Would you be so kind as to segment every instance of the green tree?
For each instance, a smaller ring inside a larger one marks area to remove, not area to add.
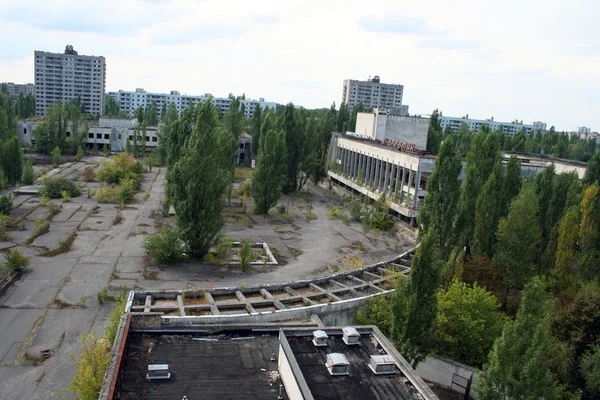
[[[143,106],[140,106],[134,110],[134,117],[138,119],[138,123],[140,124],[144,121],[146,117],[146,113]]]
[[[2,168],[9,183],[15,184],[21,180],[23,171],[23,150],[16,136],[14,136],[4,142],[0,142],[0,168]]]
[[[224,116],[223,125],[225,129],[233,139],[229,143],[229,149],[228,149],[230,160],[231,180],[228,192],[228,204],[231,205],[231,194],[233,186],[234,171],[238,161],[237,157],[240,141],[239,141],[241,134],[242,134],[246,124],[246,119],[241,107],[241,102],[239,97],[233,99],[227,112]]]
[[[306,116],[304,110],[296,110],[292,103],[288,103],[285,107],[281,119],[281,127],[284,131],[286,144],[287,163],[286,178],[284,184],[284,193],[288,193],[300,190],[306,180],[303,174],[302,167],[304,160],[305,153],[304,148],[305,142],[305,128]]]
[[[61,150],[65,148],[66,138],[66,133],[68,129],[68,121],[69,117],[66,106],[60,101],[46,109],[46,115],[43,121],[37,124],[34,130],[33,135],[36,149],[49,154],[58,146]]]
[[[523,185],[519,194],[513,199],[507,216],[500,221],[497,232],[497,241],[496,252],[493,259],[503,278],[505,286],[505,292],[502,307],[506,308],[509,293],[512,288],[521,288],[535,273],[535,261],[541,237],[538,214],[539,208],[535,188],[531,185]]]
[[[62,160],[62,154],[60,149],[57,145],[52,152],[53,161],[53,165],[54,167],[58,167],[61,164]]]
[[[600,279],[600,198],[598,185],[592,184],[586,188],[581,204],[581,221],[579,235],[580,254],[578,260],[578,268],[583,279],[587,280]]]
[[[549,300],[545,290],[545,284],[538,278],[534,278],[525,288],[523,292],[521,302],[515,321],[506,324],[501,335],[495,342],[487,363],[479,376],[478,383],[475,389],[476,398],[480,400],[533,399],[555,399],[556,383],[550,371],[548,353],[551,339],[549,318]]]
[[[76,160],[78,161],[82,160],[82,159],[84,156],[83,148],[80,146],[79,145],[76,155]]]
[[[439,112],[436,108],[431,115],[428,129],[426,149],[430,152],[436,154],[438,153],[442,139],[442,134],[441,123],[439,117]]]
[[[509,206],[512,200],[519,192],[522,184],[521,173],[521,164],[519,159],[514,155],[512,155],[507,163],[506,174],[502,182],[502,187],[503,185],[501,200],[502,204],[500,213],[503,216],[508,213]]]
[[[473,245],[473,253],[476,255],[486,255],[491,258],[493,257],[495,244],[495,234],[501,214],[501,192],[502,178],[500,174],[501,168],[500,162],[489,177],[476,201],[475,216],[474,236],[472,241]]]
[[[280,165],[285,165],[286,153],[284,132],[271,129],[262,133],[256,166],[253,176],[251,189],[256,211],[262,214],[268,213],[269,209],[275,205],[281,195],[285,176],[285,172]],[[272,118],[268,113],[267,118]]]
[[[600,153],[597,153],[593,156],[592,156],[588,162],[584,178],[583,179],[583,184],[587,186],[594,183],[600,184]]]
[[[386,337],[391,337],[393,316],[390,304],[390,298],[384,294],[379,296],[374,296],[369,298],[361,308],[357,311],[356,320],[356,325],[376,325]]]
[[[495,296],[476,284],[471,286],[455,279],[447,290],[441,290],[438,294],[438,311],[435,326],[437,351],[452,359],[480,368],[484,364],[496,338],[500,336],[506,319],[505,315],[498,311],[498,304]]]
[[[82,343],[82,353],[78,361],[73,355],[72,357],[77,369],[73,382],[67,388],[67,392],[77,393],[79,400],[97,400],[102,387],[105,372],[109,365],[111,355],[110,350],[111,342],[103,338],[97,338],[95,331],[89,335],[83,334]]]
[[[157,126],[159,121],[158,117],[157,108],[156,102],[153,101],[148,108],[147,107],[146,114],[144,119],[145,121],[147,126]]]
[[[258,104],[253,115],[250,126],[250,133],[252,137],[252,145],[251,149],[253,158],[258,155],[260,139],[263,116],[262,108]]]
[[[580,372],[585,381],[585,389],[591,394],[596,395],[600,395],[600,345],[591,346],[589,351],[582,357],[580,364]]]
[[[214,244],[224,223],[221,213],[224,204],[223,199],[230,180],[230,166],[231,160],[224,156],[220,146],[226,133],[217,130],[218,116],[211,101],[207,101],[200,104],[197,111],[193,130],[191,135],[183,146],[181,156],[174,166],[169,176],[176,215],[176,223],[182,238],[190,248],[191,254],[200,257],[204,256]]]
[[[555,269],[557,274],[563,280],[569,276],[575,270],[577,259],[577,250],[579,234],[580,216],[578,207],[573,207],[564,214],[559,224],[557,246],[555,257]]]
[[[439,153],[435,161],[435,167],[431,175],[427,181],[427,194],[424,200],[424,204],[419,216],[419,222],[424,232],[434,229],[437,244],[441,250],[443,259],[447,258],[451,251],[452,239],[457,204],[460,193],[460,184],[459,177],[462,167],[460,156],[453,153],[454,145],[453,137],[448,137],[442,142]]]
[[[391,308],[393,314],[392,337],[395,342],[396,346],[403,355],[414,367],[433,350],[434,340],[432,328],[436,318],[437,308],[437,301],[436,294],[441,282],[441,263],[435,237],[431,231],[424,235],[412,261],[410,274],[406,279],[400,279],[393,295]]]
[[[116,100],[110,96],[106,95],[105,94],[104,101],[104,115],[107,116],[122,116],[121,112],[120,107]]]
[[[31,185],[33,184],[35,179],[35,175],[32,162],[32,159],[29,157],[26,162],[23,171],[22,179],[22,183],[26,185]]]

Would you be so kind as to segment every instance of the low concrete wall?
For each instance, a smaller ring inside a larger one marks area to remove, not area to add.
[[[452,384],[454,374],[458,375],[467,379],[472,377],[471,390],[471,397],[476,383],[479,371],[475,368],[466,365],[440,356],[431,356],[417,366],[416,371],[421,378],[439,385],[456,390],[460,390],[457,386]]]

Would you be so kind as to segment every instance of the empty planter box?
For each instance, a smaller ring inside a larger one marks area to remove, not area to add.
[[[317,330],[313,332],[313,339],[312,341],[314,345],[319,347],[322,346],[327,346],[328,344],[328,336],[326,332],[322,330]]]
[[[334,376],[339,375],[349,375],[349,363],[345,355],[341,353],[331,353],[327,355],[326,366],[330,375]]]
[[[353,327],[346,327],[342,329],[343,333],[343,340],[346,345],[355,345],[359,344],[359,340],[360,336],[359,332]]]

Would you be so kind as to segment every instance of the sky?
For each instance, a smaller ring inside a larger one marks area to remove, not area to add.
[[[361,0],[32,0],[0,0],[0,81],[33,82],[33,50],[60,52],[70,43],[80,54],[105,56],[107,64],[106,91],[145,89],[152,92],[178,91],[197,95],[208,93],[224,98],[230,93],[282,103],[291,102],[309,108],[329,107],[334,101],[339,107],[344,79],[364,79],[379,74],[382,82],[404,84],[404,100],[411,114],[430,114],[436,107],[446,115],[505,121],[521,120],[525,123],[540,120],[561,130],[574,130],[581,125],[600,131],[600,90],[600,1],[594,0],[453,0]]]

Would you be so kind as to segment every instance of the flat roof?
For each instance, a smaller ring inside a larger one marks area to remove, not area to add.
[[[131,331],[128,336],[123,358],[115,388],[115,399],[173,399],[180,400],[185,396],[190,399],[276,399],[279,393],[278,361],[271,361],[272,354],[277,355],[279,346],[278,332],[268,333],[245,331],[225,331],[214,334],[192,333],[156,333]],[[168,364],[171,379],[146,380],[149,364]]]
[[[282,329],[310,392],[315,400],[323,399],[334,400],[363,400],[376,399],[380,400],[405,399],[421,399],[425,398],[406,375],[397,366],[396,374],[386,375],[376,375],[368,366],[372,355],[388,355],[374,333],[362,330],[359,345],[348,346],[342,341],[341,329],[336,332],[328,331],[329,338],[327,347],[315,346],[312,342],[312,336],[307,335],[307,330],[296,330],[292,329]],[[341,353],[349,360],[349,375],[332,376],[328,373],[326,365],[328,355],[334,353]]]

